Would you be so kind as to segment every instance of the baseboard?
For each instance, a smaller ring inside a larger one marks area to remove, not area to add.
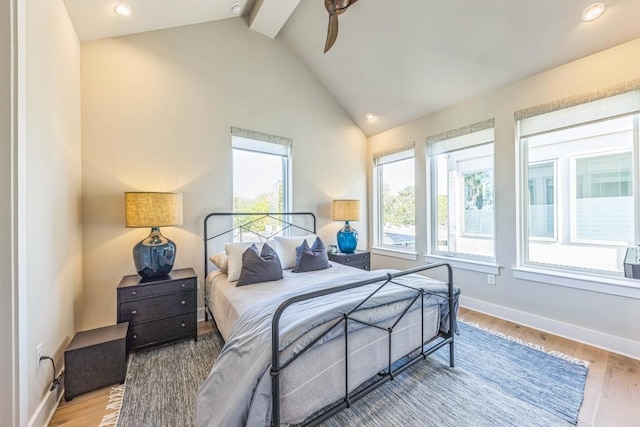
[[[28,424],[29,427],[43,427],[48,426],[55,412],[59,405],[64,393],[63,381],[57,388],[52,391],[48,391],[31,418]],[[56,374],[60,375],[61,371]]]
[[[197,314],[197,319],[199,322],[205,320],[205,308],[203,307],[199,308],[198,307]]]
[[[513,309],[464,296],[460,296],[460,305],[466,308],[502,319],[556,335],[565,338],[635,359],[640,360],[640,342],[619,337],[535,315]]]

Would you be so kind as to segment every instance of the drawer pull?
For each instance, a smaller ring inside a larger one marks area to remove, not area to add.
[[[184,284],[183,282],[181,285],[182,288],[185,288],[186,286],[185,282]]]
[[[181,300],[181,305],[185,305],[186,303],[187,302],[183,300],[182,302]]]
[[[134,310],[130,313],[133,315],[137,314],[137,310]]]
[[[132,291],[131,295],[132,294],[133,295],[137,295],[137,291]]]
[[[132,339],[135,339],[133,340],[137,339],[137,334],[134,334],[132,337]]]
[[[181,328],[182,326],[184,328],[186,325],[185,321],[184,323],[183,321],[181,324]]]

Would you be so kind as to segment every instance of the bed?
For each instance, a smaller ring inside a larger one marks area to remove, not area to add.
[[[406,271],[387,270],[365,271],[335,263],[323,270],[299,273],[284,269],[281,279],[240,287],[231,279],[232,272],[225,273],[214,270],[208,256],[217,250],[214,240],[244,240],[248,231],[249,240],[272,241],[275,235],[315,234],[315,217],[312,213],[244,214],[213,213],[206,217],[204,227],[206,284],[205,289],[206,316],[212,318],[225,341],[225,345],[207,378],[200,388],[197,400],[197,426],[242,426],[317,425],[441,347],[449,346],[450,366],[454,367],[454,338],[459,290],[453,286],[451,267],[446,264],[434,264]],[[251,225],[266,218],[279,224],[268,233],[257,233]],[[447,282],[430,279],[417,273],[432,269],[445,269]],[[211,222],[220,221],[225,232],[212,231]]]

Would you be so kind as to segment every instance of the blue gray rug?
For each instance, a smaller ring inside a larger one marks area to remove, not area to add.
[[[441,350],[422,363],[417,363],[399,376],[324,423],[325,426],[492,426],[575,426],[582,399],[587,372],[586,366],[532,348],[465,324],[460,324],[461,332],[456,338],[456,369],[448,368],[448,347]],[[136,353],[130,357],[118,427],[146,426],[163,427],[193,426],[195,418],[195,398],[198,387],[207,375],[223,342],[217,333],[200,338],[198,342],[188,341]]]

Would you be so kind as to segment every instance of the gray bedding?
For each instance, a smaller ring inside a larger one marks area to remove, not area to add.
[[[303,290],[294,288],[257,301],[239,315],[227,337],[227,341],[208,377],[199,390],[197,400],[197,426],[269,426],[271,414],[271,378],[269,372],[271,357],[271,326],[272,314],[281,303],[295,295],[310,291],[302,286]],[[371,285],[296,304],[287,309],[281,319],[281,361],[286,361],[317,336],[327,330],[342,314],[362,301],[377,285]],[[350,348],[354,348],[354,354],[364,360],[372,360],[371,365],[354,362],[354,373],[349,372],[352,389],[380,369],[379,365],[385,358],[383,352],[377,357],[373,357],[386,347],[386,338],[372,328],[361,329],[361,324],[350,321]],[[425,337],[434,336],[439,329],[448,331],[447,288],[445,284],[417,275],[408,275],[395,280],[416,287],[421,287],[437,294],[425,294]],[[401,286],[390,285],[369,300],[358,315],[368,322],[389,327],[414,296],[416,292]],[[312,351],[297,360],[290,366],[299,365],[297,371],[314,377],[315,370],[326,370],[328,378],[339,376],[342,365],[336,363],[337,351],[344,339],[338,339],[344,328],[336,328],[318,343]],[[340,387],[335,390],[321,390],[325,398],[313,400],[295,398],[306,394],[303,385],[289,384],[283,375],[283,395],[289,396],[287,402],[292,410],[283,409],[283,422],[297,423],[325,405],[339,399]],[[420,337],[420,310],[411,310],[398,326],[398,338],[407,345],[400,345],[394,357],[403,356],[399,352],[416,347],[408,335]],[[320,285],[315,289],[340,285],[383,275],[383,271],[359,273]]]
[[[311,292],[332,283],[342,283],[343,279],[351,277],[355,274],[362,271],[339,263],[332,263],[332,268],[312,272],[298,273],[293,273],[290,268],[283,271],[283,279],[275,281],[260,283],[249,286],[237,287],[235,282],[228,282],[228,275],[215,270],[206,277],[206,293],[209,306],[212,310],[217,327],[225,342],[238,318],[258,302],[282,294]],[[372,273],[366,273],[371,277]]]

